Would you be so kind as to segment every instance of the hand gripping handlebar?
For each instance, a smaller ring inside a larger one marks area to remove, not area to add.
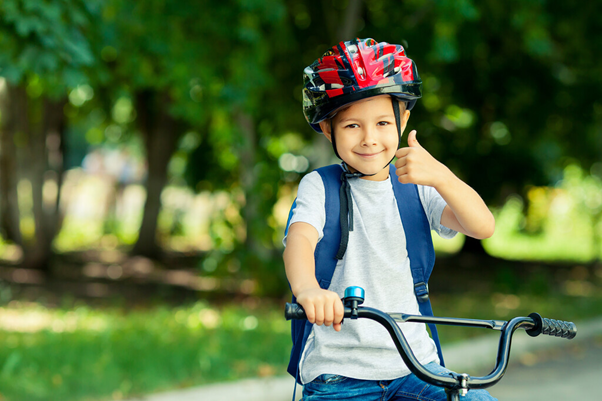
[[[397,313],[386,313],[373,308],[358,306],[363,300],[363,290],[358,287],[351,287],[346,290],[346,294],[354,294],[354,297],[343,298],[344,306],[344,318],[367,318],[378,322],[386,328],[394,342],[401,357],[410,371],[422,380],[428,383],[445,388],[449,401],[459,400],[459,394],[464,395],[470,389],[485,388],[495,385],[503,376],[508,364],[512,334],[519,328],[523,329],[532,337],[542,334],[569,339],[576,337],[577,329],[575,323],[543,318],[538,313],[533,313],[526,317],[517,317],[507,321],[435,317]],[[446,375],[434,374],[427,369],[417,360],[397,323],[404,323],[408,322],[427,323],[461,326],[489,328],[501,332],[496,365],[493,371],[489,375],[482,377],[472,377],[466,374],[451,373]],[[288,321],[292,319],[301,320],[307,319],[305,312],[299,304],[286,303],[285,308],[285,317]],[[361,294],[359,303],[357,294]]]

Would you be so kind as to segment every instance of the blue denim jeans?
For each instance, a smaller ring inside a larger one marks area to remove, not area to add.
[[[404,400],[419,401],[446,401],[447,397],[444,389],[426,383],[417,378],[414,373],[398,379],[377,381],[365,380],[359,380],[336,375],[321,375],[313,381],[304,385],[303,394],[303,401],[342,400],[363,400],[383,401],[387,400],[400,401]],[[466,396],[461,397],[462,401],[496,401],[486,390],[469,390]],[[439,374],[450,371],[435,363],[431,363],[424,366],[432,372]]]

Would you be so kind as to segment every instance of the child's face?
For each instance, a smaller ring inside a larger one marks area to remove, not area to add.
[[[392,159],[398,147],[398,134],[395,122],[391,98],[389,95],[382,95],[361,100],[354,103],[349,107],[338,112],[333,119],[332,123],[334,128],[337,150],[340,156],[350,167],[368,175],[376,174],[372,176],[361,177],[370,180],[381,181],[387,179],[389,174],[389,168],[384,169]],[[403,103],[399,110],[403,110],[400,117],[401,131],[404,130],[410,115],[410,111],[404,110]],[[332,142],[330,122],[325,121],[320,123],[321,128],[327,138]]]

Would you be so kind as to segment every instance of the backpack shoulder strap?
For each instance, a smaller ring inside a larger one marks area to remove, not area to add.
[[[423,298],[428,298],[428,291],[426,285],[433,269],[435,260],[435,256],[431,234],[430,225],[422,204],[418,191],[418,187],[414,184],[403,184],[398,181],[395,172],[395,168],[392,164],[390,175],[396,200],[406,235],[407,248],[409,253],[411,252],[411,268],[415,283],[416,289],[416,295],[419,300]],[[407,232],[411,227],[411,236]]]
[[[428,282],[434,266],[435,255],[429,222],[421,202],[417,186],[413,184],[403,184],[398,181],[395,172],[395,165],[390,165],[390,176],[406,239],[406,244],[415,293],[418,302],[420,313],[425,316],[434,316],[429,297]],[[436,345],[441,364],[444,364],[441,348],[436,325],[428,324],[432,337]]]
[[[336,164],[317,169],[323,181],[325,192],[325,217],[324,234],[322,240],[317,244],[315,252],[316,268],[316,277],[322,289],[326,289],[329,287],[338,261],[336,257],[341,238],[340,207],[339,192],[341,185],[341,169],[340,165]]]

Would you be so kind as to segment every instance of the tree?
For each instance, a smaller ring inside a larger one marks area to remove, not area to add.
[[[274,267],[274,259],[273,227],[268,223],[277,194],[281,175],[276,159],[267,150],[271,138],[280,135],[278,129],[287,117],[282,110],[289,106],[283,100],[283,90],[290,97],[288,88],[282,84],[283,71],[289,72],[288,60],[295,48],[290,46],[288,27],[286,23],[286,10],[280,0],[266,1],[238,1],[223,7],[216,5],[212,7],[211,18],[217,21],[217,15],[234,23],[229,26],[207,24],[215,44],[211,61],[215,75],[208,77],[208,94],[212,99],[210,122],[207,129],[200,130],[207,135],[203,146],[197,148],[191,156],[186,178],[193,187],[199,182],[210,182],[213,187],[225,189],[241,194],[240,205],[243,228],[242,240],[233,254],[239,259],[245,275],[258,278],[265,293],[281,286],[282,280],[279,267]]]
[[[3,235],[24,247],[24,266],[48,271],[48,259],[52,253],[52,241],[59,229],[61,219],[58,208],[62,178],[63,136],[66,120],[63,110],[69,90],[85,81],[84,69],[93,65],[95,61],[85,34],[97,9],[94,1],[84,3],[73,0],[57,2],[7,0],[0,4],[0,46],[3,50],[0,56],[0,72],[5,82],[0,161],[2,183],[0,209]],[[35,230],[33,237],[24,236],[20,229],[16,185],[23,178],[31,184]],[[56,195],[45,201],[43,193],[43,185],[55,185]]]
[[[168,1],[134,2],[111,1],[105,5],[103,22],[99,27],[96,45],[98,51],[112,54],[107,62],[108,79],[103,84],[114,99],[118,94],[125,95],[132,99],[136,116],[132,128],[140,134],[144,140],[148,170],[145,186],[147,194],[140,234],[132,253],[156,258],[161,252],[156,236],[157,220],[161,205],[160,197],[163,189],[168,181],[167,166],[175,150],[179,137],[192,125],[206,123],[208,104],[199,104],[203,99],[198,82],[205,81],[208,62],[211,58],[203,23],[208,17],[206,10],[207,2],[172,2]]]

